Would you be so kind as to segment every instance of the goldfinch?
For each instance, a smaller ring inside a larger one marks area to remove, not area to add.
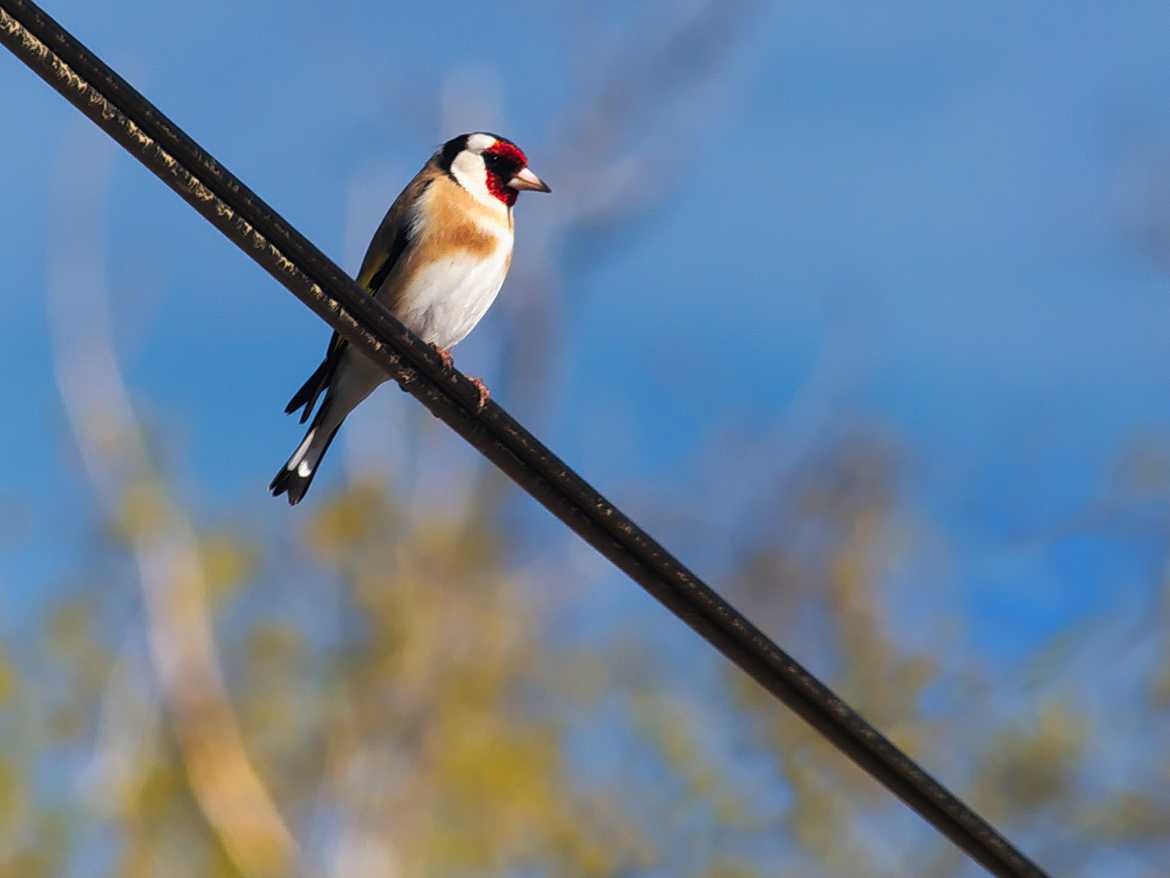
[[[525,154],[512,142],[495,134],[477,132],[452,138],[434,154],[393,203],[371,241],[356,280],[418,336],[436,348],[448,369],[451,365],[450,349],[468,335],[495,300],[510,267],[513,245],[513,207],[520,190],[551,191],[529,167]],[[323,393],[324,399],[303,439],[269,485],[274,497],[285,493],[291,506],[303,499],[327,449],[347,415],[388,376],[335,332],[322,363],[286,405],[287,415],[303,409],[300,420],[306,422]],[[482,409],[489,392],[477,378]]]

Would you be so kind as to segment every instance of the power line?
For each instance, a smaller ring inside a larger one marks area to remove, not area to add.
[[[444,369],[437,355],[255,194],[34,3],[23,0],[0,0],[0,42],[168,185],[278,281],[384,369],[396,381],[561,520],[867,772],[994,875],[1044,878],[1045,873],[976,813],[923,770],[564,463],[493,401],[477,414],[478,390],[460,371]]]

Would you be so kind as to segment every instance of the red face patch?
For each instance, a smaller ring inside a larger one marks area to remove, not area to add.
[[[510,142],[498,141],[483,152],[510,159],[522,168],[526,166],[528,162],[526,155],[516,146]]]
[[[486,187],[492,195],[510,207],[514,205],[518,192],[507,185],[508,181],[527,165],[527,159],[524,153],[512,143],[504,141],[498,141],[483,151],[483,156],[486,168]]]

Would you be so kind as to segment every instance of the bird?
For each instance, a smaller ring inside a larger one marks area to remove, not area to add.
[[[550,187],[528,167],[527,155],[508,138],[482,131],[458,135],[442,145],[396,198],[371,240],[356,279],[359,285],[387,307],[396,318],[437,351],[445,368],[452,368],[451,349],[469,334],[494,302],[510,269],[514,236],[513,208],[521,191],[551,192]],[[289,401],[285,414],[301,411],[300,422],[307,422],[319,398],[323,400],[302,440],[268,486],[272,496],[286,495],[291,506],[304,498],[325,454],[347,415],[389,376],[335,331],[322,362]],[[473,379],[479,392],[479,410],[491,395],[481,380]]]

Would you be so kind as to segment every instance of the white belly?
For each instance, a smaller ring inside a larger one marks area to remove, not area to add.
[[[458,343],[475,327],[494,301],[503,283],[508,267],[508,248],[501,245],[487,258],[463,253],[454,254],[415,273],[398,299],[395,316],[425,341],[447,350]]]

